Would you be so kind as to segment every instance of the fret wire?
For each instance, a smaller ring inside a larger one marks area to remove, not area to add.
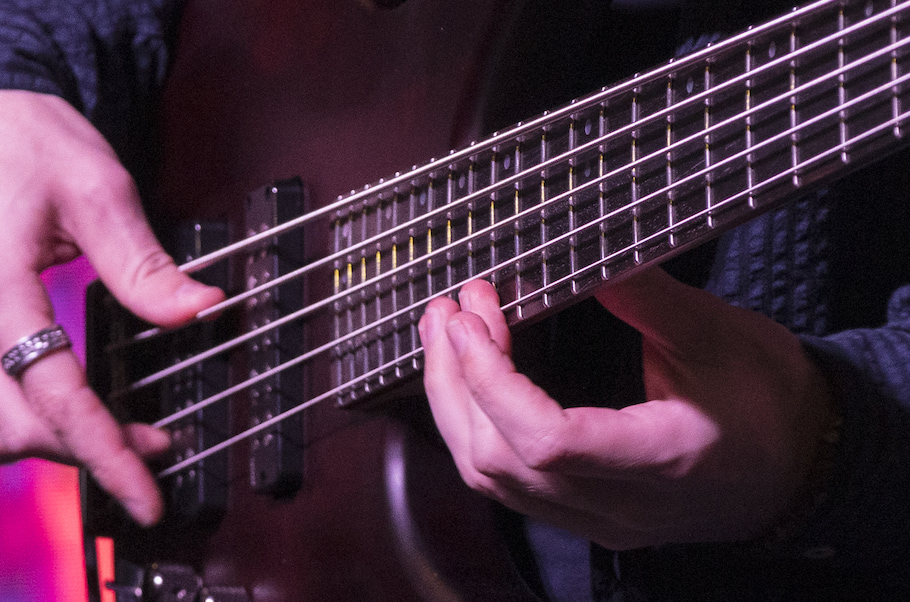
[[[427,186],[426,216],[422,216],[425,223],[426,239],[425,254],[420,263],[426,263],[427,268],[426,273],[426,288],[428,295],[432,295],[433,291],[432,271],[433,255],[433,246],[432,227],[431,223],[432,217],[430,217],[432,210],[436,208],[435,199],[435,189],[432,178]]]
[[[520,233],[520,220],[519,216],[521,212],[520,207],[520,186],[516,181],[513,197],[513,213],[512,218],[513,228],[512,236],[513,256],[517,256],[521,254]],[[515,173],[524,173],[524,157],[519,144],[515,151]],[[520,296],[523,281],[521,269],[516,263],[515,287],[516,291],[516,296]],[[529,213],[536,209],[532,208]]]
[[[714,202],[713,173],[711,170],[713,163],[712,158],[711,133],[712,129],[711,116],[711,104],[709,93],[713,91],[711,73],[711,62],[705,64],[704,75],[704,87],[705,91],[704,108],[704,126],[705,130],[704,141],[704,159],[706,168],[705,191],[705,204],[708,210],[712,209]],[[714,227],[714,217],[710,212],[708,215],[708,227]]]
[[[900,100],[898,96],[897,86],[892,89],[892,115],[895,116],[899,115],[901,111]],[[893,50],[891,64],[891,79],[893,83],[898,76],[898,54]],[[892,19],[890,30],[890,41],[893,46],[899,38],[897,27],[897,17]],[[901,129],[902,125],[898,122],[895,126],[894,136],[901,137]],[[892,7],[896,5],[896,0],[891,0]]]
[[[862,27],[897,14],[905,9],[902,5],[874,16],[867,20],[853,25],[837,34],[820,39],[801,49],[801,55],[811,51]],[[322,209],[288,222],[241,242],[249,245],[254,244],[300,224],[304,217],[310,218],[326,214]],[[743,80],[774,68],[784,61],[797,57],[785,56],[765,64],[758,68],[754,72],[735,77],[714,88],[715,93],[738,84]],[[710,92],[706,91],[685,100],[671,108],[665,109],[650,117],[654,119],[665,118],[671,110],[679,110],[691,103],[704,101]],[[202,319],[218,313],[242,300],[239,296],[232,298],[199,313],[196,319]],[[603,139],[592,141],[588,144],[592,147],[617,138],[628,133],[632,126],[626,126],[615,131],[603,134]],[[314,270],[336,259],[336,255],[330,255],[299,269],[298,273],[304,274]],[[207,261],[215,254],[211,254],[196,260],[203,263],[190,262],[180,268],[186,267],[191,271],[212,264],[215,260]],[[585,99],[585,103],[576,103],[556,113],[567,112],[571,109],[578,111],[584,110],[584,104],[591,104],[591,99]],[[518,173],[503,181],[502,186],[515,183],[526,174]],[[158,329],[151,329],[136,336],[136,340],[157,334]],[[618,93],[622,91],[622,86],[605,91],[595,97],[599,98],[612,93]],[[379,234],[367,240],[361,244],[379,242],[387,235]],[[404,230],[411,226],[419,218],[415,217],[410,221],[395,228],[397,230]],[[493,193],[492,185],[476,193],[478,197]],[[416,175],[430,171],[428,165],[423,168],[416,168],[411,174]],[[367,193],[363,192],[343,200],[350,202],[356,199],[364,198]],[[567,159],[563,154],[558,157],[550,160],[547,164],[554,164]],[[668,64],[664,71],[675,65],[681,68],[684,64],[684,59],[678,62]],[[756,28],[750,32],[755,36],[762,31],[762,28]],[[381,194],[384,189],[376,188],[370,194]],[[528,127],[527,123],[516,127],[515,130],[522,130]],[[497,136],[493,136],[487,143],[491,145],[496,142]],[[337,211],[340,206],[337,202],[331,206]],[[720,48],[724,44],[718,44],[714,48]],[[794,14],[791,18],[796,18],[800,14]],[[435,167],[439,167],[438,163],[431,163]],[[400,178],[393,180],[400,183]],[[857,65],[856,61],[849,65]]]
[[[491,179],[498,184],[499,164],[499,153],[494,151],[491,158]],[[489,217],[490,229],[497,226],[495,218],[495,204],[497,197],[495,192],[490,196],[489,203]],[[495,240],[491,234],[489,242],[489,248],[491,265],[495,265],[498,263]],[[497,284],[494,276],[493,285]]]
[[[399,297],[399,285],[397,273],[398,261],[398,250],[397,237],[393,237],[391,249],[391,277],[390,295],[392,308],[393,312],[398,311],[400,302]],[[401,334],[393,321],[392,335],[393,345],[395,351],[395,355],[399,357],[402,355],[402,347]],[[400,208],[400,199],[397,194],[393,197],[391,223],[400,223],[399,206]]]
[[[595,181],[597,185],[599,216],[608,214],[606,194],[607,169],[604,145],[599,146],[598,169],[598,177]],[[598,236],[600,256],[601,260],[605,258],[609,252],[608,248],[609,242],[607,235],[607,226],[606,222],[602,222],[599,226],[599,236]],[[606,113],[606,102],[601,108],[599,112],[599,138],[605,137],[605,132],[609,132],[609,122]],[[608,267],[604,263],[604,270],[602,277],[609,278]]]
[[[791,137],[791,165],[795,167],[800,161],[798,139],[798,132]],[[798,118],[796,106],[796,95],[792,94],[790,100],[789,114],[790,120],[790,128],[795,130],[798,125]],[[792,57],[797,51],[797,45],[796,28],[794,24],[791,28],[789,38],[789,51],[788,55]],[[789,85],[791,92],[798,87],[795,68],[795,60],[790,59],[789,80]],[[800,184],[798,172],[794,169],[793,174],[793,185],[798,187]]]
[[[453,174],[450,172],[448,180],[447,205],[449,207],[455,206],[455,184]],[[445,259],[446,280],[447,286],[451,286],[454,280],[452,260],[452,256],[446,252]],[[445,224],[446,247],[452,246],[452,231],[451,214],[446,214]]]
[[[843,106],[847,100],[846,95],[846,75],[842,70],[846,62],[845,49],[845,38],[842,34],[838,39],[838,67],[840,72],[837,83],[838,99],[838,106]],[[849,152],[845,144],[848,135],[845,111],[840,111],[839,116],[839,132],[841,144],[843,149],[841,157],[841,162],[845,164],[850,161]],[[838,32],[842,32],[846,24],[845,19],[844,9],[842,6],[838,13]]]
[[[149,385],[168,377],[181,370],[190,366],[197,361],[201,361],[235,347],[244,342],[267,331],[267,327],[261,327],[196,356],[178,363],[171,367],[160,371],[144,379],[137,381],[127,389],[111,394],[116,397]],[[360,283],[354,287],[350,288],[340,295],[336,295],[310,305],[285,316],[269,324],[276,328],[289,322],[302,317],[324,307],[333,302],[343,299],[344,295],[361,290],[370,283]],[[598,179],[587,183],[578,189],[585,189],[593,185],[602,185],[604,181],[619,174],[625,167],[601,175]],[[851,63],[844,69],[852,69],[867,61],[872,60],[880,54],[890,52],[892,48],[885,48],[867,56],[863,60]],[[800,89],[808,89],[813,86],[820,85],[837,72],[816,79],[803,85]],[[759,149],[777,140],[780,135],[747,149],[746,153]],[[774,98],[752,108],[753,112],[780,100],[783,96]],[[716,129],[726,124],[735,121],[743,116],[737,116],[713,125],[712,129]],[[488,233],[492,234],[498,224],[492,225],[478,232],[478,237]],[[532,208],[510,218],[517,224],[517,220],[535,210],[537,208]],[[412,306],[417,302],[413,287],[413,278],[410,278],[411,283],[409,287]],[[725,159],[724,164],[742,158],[743,151]],[[826,118],[832,111],[828,111],[803,125],[817,122],[822,118]],[[413,250],[410,261],[399,269],[412,268],[414,264]],[[691,174],[676,184],[678,185],[692,180],[694,176]],[[910,41],[910,37],[901,40],[897,47],[903,47]],[[874,93],[879,93],[881,89],[877,89],[858,98],[864,99]],[[562,200],[566,195],[559,195],[553,201]],[[857,99],[853,99],[847,104],[852,105],[857,104]],[[680,145],[690,139],[683,139],[676,144]],[[898,81],[903,81],[908,76],[902,76]],[[607,213],[602,205],[602,214]],[[843,110],[842,106],[836,110]],[[794,91],[788,91],[788,95]],[[648,158],[644,157],[642,161]],[[602,255],[606,253],[605,249]],[[516,253],[520,252],[519,248]]]
[[[288,410],[254,427],[237,434],[195,455],[160,472],[158,476],[163,478],[199,462],[209,456],[223,450],[248,437],[272,426],[311,406],[342,394],[353,387],[374,377],[405,361],[417,359],[423,347],[418,347],[405,357],[397,359],[356,378],[356,382],[344,383]],[[848,142],[854,144],[866,138],[874,136],[891,127],[893,119]],[[179,417],[183,417],[210,404],[207,399],[185,409]],[[724,204],[731,203],[745,195],[754,194],[754,191],[745,191],[724,201],[714,209],[723,208]],[[839,151],[839,149],[832,149],[813,158],[809,162],[818,162]],[[770,185],[780,177],[790,177],[790,173],[784,172],[775,177],[759,184],[759,187]],[[566,276],[551,284],[549,288],[555,288],[578,274]],[[517,299],[501,307],[505,311],[518,305],[524,299]],[[682,221],[692,221],[705,216],[707,209],[703,213],[691,216]],[[154,424],[159,428],[173,422],[164,420]],[[616,252],[614,256],[631,251],[631,246]],[[286,369],[290,361],[272,370]],[[260,375],[264,378],[275,375],[272,371]],[[904,119],[909,113],[898,115],[896,119]],[[594,269],[598,266],[588,266],[585,271]],[[656,232],[652,237],[659,236]]]
[[[633,206],[632,210],[633,236],[633,240],[638,248],[637,244],[641,236],[641,212],[638,203],[639,194],[638,173],[638,165],[637,140],[639,130],[633,128],[630,133],[630,156],[631,188],[630,192]],[[635,89],[631,98],[631,105],[630,109],[631,115],[631,126],[637,124],[639,116],[638,98],[639,90]],[[634,260],[638,264],[641,260],[638,251],[636,250]]]
[[[468,278],[472,277],[477,268],[477,254],[479,246],[474,239],[474,234],[477,228],[476,221],[482,213],[482,207],[474,201],[467,201],[466,232],[465,267]],[[493,167],[485,161],[483,157],[474,157],[469,170],[467,198],[474,196],[479,187],[483,186],[481,179],[485,173],[490,181],[494,179]]]
[[[752,82],[752,78],[747,78],[744,83],[745,87],[744,103],[746,116],[744,120],[745,126],[745,145],[747,150],[751,151],[754,141],[754,134],[752,130]],[[746,179],[747,187],[751,189],[754,184],[755,172],[753,159],[755,157],[750,152],[746,157]],[[745,70],[746,74],[751,74],[753,67],[753,45],[749,44],[746,49],[745,58]],[[755,199],[751,194],[748,200],[748,204],[751,208],[755,206]]]
[[[569,135],[568,140],[569,154],[573,154],[578,143],[578,134],[577,123],[573,118],[569,124]],[[576,227],[576,198],[574,194],[569,196],[568,205],[568,226],[570,231],[574,231]],[[578,265],[577,249],[575,240],[570,240],[569,245],[569,271],[574,273]],[[576,171],[578,168],[573,157],[569,162],[568,181],[568,192],[573,192],[576,184],[575,180],[577,176]],[[573,280],[571,286],[573,291],[577,291],[577,281]]]
[[[547,242],[547,230],[548,228],[545,214],[548,200],[546,191],[547,181],[547,173],[541,170],[539,193],[539,217],[538,222],[539,235],[542,248]],[[545,284],[548,280],[548,274],[547,255],[544,250],[541,258],[540,265],[541,279]],[[545,161],[548,157],[547,134],[546,128],[541,136],[541,162]],[[548,304],[548,298],[545,294],[542,301],[546,307]]]
[[[666,119],[666,169],[665,171],[666,187],[671,188],[675,180],[672,153],[671,149],[674,141],[673,118],[668,115]],[[672,230],[676,219],[675,200],[675,187],[667,196],[667,214],[668,224]],[[675,99],[674,92],[674,77],[668,77],[667,82],[665,100],[665,104],[667,108],[672,107]],[[677,243],[675,234],[671,234],[670,239],[670,245],[675,247]]]

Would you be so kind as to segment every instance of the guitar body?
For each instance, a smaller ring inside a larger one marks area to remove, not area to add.
[[[301,176],[312,208],[333,201],[341,193],[443,152],[477,135],[484,88],[497,46],[503,42],[516,1],[410,0],[398,8],[380,9],[352,0],[265,0],[196,0],[187,4],[164,104],[164,167],[157,209],[159,221],[195,219],[225,220],[234,233],[242,232],[242,210],[247,193],[274,179]],[[534,600],[518,577],[495,527],[490,504],[463,486],[449,456],[426,422],[420,399],[405,399],[398,410],[346,410],[329,401],[303,413],[303,467],[300,487],[280,495],[253,491],[249,482],[249,444],[244,441],[230,449],[227,508],[209,525],[167,524],[144,533],[88,507],[86,525],[88,544],[96,535],[113,537],[121,600],[130,595],[128,584],[149,579],[147,567],[172,563],[192,570],[208,591],[258,601]],[[307,229],[307,254],[326,253],[328,229]],[[331,282],[310,282],[307,295],[317,297],[331,291]],[[243,396],[234,402],[233,422],[244,421]],[[148,586],[140,599],[172,599],[149,591]],[[329,371],[309,370],[315,380]]]

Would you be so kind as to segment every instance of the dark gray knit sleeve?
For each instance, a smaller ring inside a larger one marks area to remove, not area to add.
[[[167,66],[169,29],[175,14],[175,3],[168,0],[1,0],[0,5],[0,88],[29,90],[61,96],[92,121],[116,147],[127,139],[137,120],[147,120],[149,110],[157,99]]]
[[[850,330],[823,338],[803,337],[804,343],[832,384],[842,415],[841,431],[834,445],[831,478],[819,494],[818,506],[797,531],[788,535],[787,548],[792,552],[827,557],[859,574],[876,575],[906,584],[910,577],[910,566],[906,560],[910,551],[910,426],[910,285],[896,291],[890,302],[888,324],[880,328]]]

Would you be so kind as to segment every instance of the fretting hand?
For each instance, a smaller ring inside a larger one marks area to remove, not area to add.
[[[510,358],[510,335],[493,286],[480,280],[466,284],[459,295],[460,305],[447,298],[432,301],[419,325],[426,356],[425,386],[436,422],[465,481],[473,488],[517,510],[568,529],[612,549],[626,549],[671,542],[732,541],[756,537],[773,525],[799,496],[831,414],[828,387],[794,335],[765,317],[728,305],[710,294],[678,283],[659,268],[599,290],[597,297],[606,308],[642,333],[646,402],[619,410],[585,407],[564,409],[514,368]]]

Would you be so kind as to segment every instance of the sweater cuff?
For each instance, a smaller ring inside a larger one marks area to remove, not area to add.
[[[910,530],[910,505],[904,500],[910,490],[910,424],[906,407],[888,395],[888,388],[858,367],[869,365],[869,355],[876,346],[877,331],[854,331],[830,338],[801,337],[804,347],[828,380],[841,413],[837,437],[826,442],[827,450],[820,453],[814,486],[800,512],[782,523],[781,528],[760,542],[773,554],[841,565],[859,574],[883,573],[905,561]]]

